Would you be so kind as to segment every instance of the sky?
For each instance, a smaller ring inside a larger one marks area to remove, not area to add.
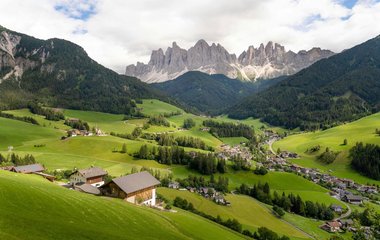
[[[284,45],[286,49],[296,51],[318,47],[338,52],[370,39],[380,34],[380,0],[189,0],[0,0],[2,10],[0,16],[0,25],[9,29],[44,39],[56,37],[71,41],[83,47],[94,60],[120,73],[124,72],[126,65],[142,62],[148,62],[152,50],[161,48],[165,51],[174,41],[181,47],[187,49],[195,44],[201,38],[210,43],[219,43],[231,53],[239,54],[251,45],[257,47],[261,43],[272,41]]]

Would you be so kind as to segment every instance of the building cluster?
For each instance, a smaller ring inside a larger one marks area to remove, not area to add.
[[[68,137],[85,136],[105,136],[107,135],[98,128],[94,128],[96,129],[93,131],[81,130],[75,129],[71,129],[67,131],[67,135]]]
[[[98,167],[91,167],[86,169],[76,170],[70,175],[68,184],[64,185],[64,187],[86,193],[96,195],[100,195],[124,199],[126,201],[135,204],[152,206],[156,206],[156,189],[161,183],[147,171],[132,174],[112,179],[112,180],[105,184],[105,179],[108,174],[106,171]],[[41,164],[33,164],[29,165],[15,167],[14,166],[2,167],[1,170],[6,170],[18,173],[33,174],[41,176],[53,182],[56,178],[54,176],[44,173],[45,169]]]
[[[354,221],[351,219],[339,219],[337,220],[325,222],[322,226],[321,224],[320,228],[328,232],[333,233],[350,231],[351,232],[356,232],[359,230],[363,231],[367,239],[373,239],[369,237],[373,235],[371,227],[365,226],[360,226],[360,229],[354,226]]]
[[[221,150],[217,153],[217,157],[221,159],[227,160],[232,158],[240,156],[243,159],[247,161],[253,160],[252,159],[252,155],[249,149],[250,148],[245,147],[241,145],[231,146],[227,144],[223,144],[222,146],[221,144]]]
[[[335,232],[350,231],[356,231],[356,230],[353,226],[354,223],[352,219],[339,219],[337,220],[325,222],[322,226],[321,224],[320,228],[328,232],[335,233]]]
[[[113,179],[107,183],[105,183],[105,177],[107,176],[107,172],[100,168],[96,167],[91,167],[91,168],[74,171],[70,176],[70,182],[68,187],[83,192],[96,195],[101,195],[123,199],[128,202],[135,204],[139,204],[151,206],[156,206],[156,187],[161,183],[149,173],[145,171],[124,176]]]
[[[211,200],[218,204],[228,206],[232,205],[231,204],[231,203],[224,198],[224,194],[221,192],[216,191],[215,188],[209,187],[201,187],[197,188],[189,186],[185,188],[181,188],[180,184],[174,181],[169,183],[168,187],[174,189],[176,189],[182,191],[187,191],[201,195],[203,197]]]
[[[352,180],[343,178],[339,178],[326,173],[320,173],[317,169],[309,168],[304,167],[293,164],[287,161],[287,158],[298,158],[299,156],[293,152],[283,151],[277,155],[271,154],[267,156],[267,160],[262,164],[270,171],[283,171],[292,172],[303,176],[313,182],[329,189],[331,196],[348,203],[355,204],[360,204],[366,199],[365,196],[367,194],[379,194],[379,189],[375,186],[370,186],[364,185],[357,183]],[[355,192],[356,194],[352,193]]]

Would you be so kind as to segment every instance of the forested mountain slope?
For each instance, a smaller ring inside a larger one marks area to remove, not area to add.
[[[327,59],[323,59],[309,67],[290,77],[278,84],[258,94],[250,96],[228,110],[229,116],[236,118],[259,117],[270,124],[283,126],[290,128],[312,129],[329,127],[345,121],[350,121],[357,119],[370,113],[379,111],[380,107],[380,36],[368,41]]]
[[[68,41],[57,39],[41,40],[0,27],[0,108],[6,108],[25,107],[30,100],[37,100],[51,106],[77,109],[92,110],[116,113],[129,113],[134,105],[131,99],[144,98],[152,98],[167,99],[164,95],[135,78],[120,75],[113,71],[102,66],[90,58],[82,47]]]
[[[232,79],[222,74],[218,74],[210,75],[202,72],[192,71],[184,74],[174,80],[150,85],[157,88],[173,98],[187,106],[192,107],[202,112],[210,114],[218,114],[227,108],[232,106],[245,97],[267,88],[286,78],[284,76],[269,80],[262,80],[254,82],[241,81],[236,79]]]

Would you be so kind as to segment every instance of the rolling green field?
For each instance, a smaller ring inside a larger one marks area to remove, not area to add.
[[[365,184],[369,183],[380,184],[380,181],[372,180],[359,174],[350,167],[350,161],[348,157],[348,150],[357,143],[361,141],[367,143],[380,144],[380,136],[375,134],[375,129],[380,127],[380,113],[374,114],[356,121],[349,123],[323,131],[298,134],[287,137],[280,141],[274,143],[274,149],[280,148],[282,150],[287,150],[295,152],[301,155],[300,159],[295,159],[291,161],[302,166],[313,168],[317,168],[323,171],[328,172],[339,177],[352,179],[360,183]],[[315,158],[324,151],[327,146],[332,150],[341,152],[333,163],[328,165],[318,162],[319,161]],[[317,145],[321,145],[321,150],[314,154],[307,154],[305,150]],[[348,143],[347,145],[342,145],[344,139],[347,139]]]
[[[284,216],[282,220],[273,215],[270,206],[264,204],[248,196],[227,194],[225,198],[231,202],[231,206],[221,206],[195,193],[165,188],[159,188],[158,193],[163,195],[166,199],[173,200],[177,196],[185,199],[193,204],[195,208],[201,211],[214,216],[220,215],[223,218],[236,218],[243,224],[244,228],[254,231],[259,227],[264,226],[276,232],[280,235],[286,234],[292,239],[309,239],[313,237],[320,240],[324,239],[328,239],[333,235],[319,228],[319,226],[323,224],[323,221],[306,218],[298,215],[287,213]],[[351,239],[351,234],[347,233],[337,234],[346,239]]]
[[[133,167],[147,167],[160,170],[162,174],[172,173],[175,178],[186,178],[189,174],[200,175],[184,166],[172,165],[163,165],[151,160],[143,160],[135,159],[131,156],[144,144],[157,145],[156,141],[148,141],[143,139],[129,140],[112,136],[73,137],[61,141],[60,137],[66,135],[65,131],[68,127],[61,121],[55,122],[46,120],[41,116],[32,114],[26,109],[6,111],[18,116],[32,116],[39,122],[40,126],[34,125],[20,121],[0,118],[0,153],[7,155],[8,146],[14,146],[13,152],[21,155],[26,154],[33,154],[37,160],[50,170],[61,169],[86,168],[92,166],[98,166],[104,168],[111,176],[116,177],[130,172]],[[222,175],[229,178],[229,187],[231,191],[243,183],[250,185],[260,182],[268,182],[272,191],[298,194],[305,200],[310,200],[328,204],[334,203],[341,204],[341,202],[329,196],[326,189],[314,184],[303,178],[289,173],[271,172],[264,176],[255,175],[250,171],[246,172],[242,171],[236,172],[230,168],[227,174]],[[245,139],[239,138],[225,138],[219,139],[206,132],[200,130],[203,121],[209,118],[202,116],[197,116],[187,113],[167,118],[171,125],[170,127],[152,126],[144,132],[167,132],[176,136],[193,136],[201,139],[208,145],[216,149],[224,143],[235,144]],[[88,122],[91,127],[98,127],[108,133],[112,131],[118,133],[131,133],[136,126],[141,127],[148,119],[123,120],[124,116],[112,114],[63,109],[64,115],[71,118],[78,118]],[[273,217],[268,209],[260,207],[257,202],[247,197],[230,195],[228,197],[231,201],[236,203],[233,211],[216,210],[226,216],[235,216],[240,218],[243,225],[250,229],[256,229],[261,226],[266,226],[267,222],[271,222]],[[162,113],[170,113],[179,109],[156,100],[144,100],[143,104],[139,106],[146,115],[156,115]],[[311,220],[293,216],[289,221],[303,229],[321,234],[317,224]],[[280,221],[272,220],[277,223],[276,232],[290,235],[297,239],[308,237],[293,227]],[[179,222],[188,221],[185,213],[180,213],[172,216],[179,223],[175,225],[188,235],[192,234]],[[186,118],[191,118],[195,120],[196,126],[188,130],[177,130]],[[260,121],[253,119],[240,121],[252,126],[257,130],[263,125]],[[127,155],[119,152],[124,142],[127,146]],[[216,119],[220,121],[236,121],[223,116]],[[205,205],[201,204],[200,208],[207,210],[209,202]],[[40,143],[44,147],[34,147]],[[298,222],[302,223],[306,226],[298,226]],[[261,217],[269,221],[260,221]],[[240,200],[245,204],[239,205]],[[251,217],[247,212],[252,213]],[[216,178],[220,175],[216,174]]]
[[[38,176],[12,173],[0,170],[0,239],[109,239],[232,239],[244,239],[243,236],[193,214],[180,210],[176,213],[164,212],[144,207],[135,206],[121,200],[94,196],[69,190],[49,182]]]
[[[276,232],[281,235],[287,235],[296,239],[307,239],[308,237],[304,233],[276,217],[265,207],[260,203],[254,199],[247,196],[227,194],[226,199],[231,202],[231,206],[221,206],[197,194],[186,191],[182,191],[165,188],[159,188],[157,193],[161,194],[166,198],[172,200],[177,196],[183,198],[192,203],[196,209],[216,217],[218,214],[222,219],[235,218],[243,224],[244,228],[255,231],[262,226],[266,227]]]
[[[137,104],[138,108],[142,109],[141,112],[149,116],[162,114],[167,113],[177,112],[178,111],[183,112],[183,110],[179,108],[164,102],[154,99],[144,99],[143,102],[143,104]]]
[[[248,142],[248,138],[247,140],[245,137],[227,137],[223,138],[220,138],[220,140],[221,140],[225,143],[231,145],[231,146],[238,145],[242,142],[244,143]]]

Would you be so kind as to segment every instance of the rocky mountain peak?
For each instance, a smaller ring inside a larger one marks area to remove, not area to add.
[[[194,46],[195,47],[199,47],[204,48],[209,47],[208,43],[203,39],[199,39],[201,40],[198,40]],[[213,44],[215,45],[214,42]]]
[[[308,51],[300,51],[297,54],[291,51],[286,51],[284,46],[270,41],[265,45],[262,42],[257,49],[251,45],[247,50],[242,52],[237,59],[236,54],[231,54],[220,44],[213,43],[210,45],[203,39],[199,39],[195,45],[186,50],[179,47],[175,41],[170,48],[169,46],[165,52],[161,49],[152,51],[151,58],[148,64],[129,65],[126,69],[126,75],[138,77],[143,81],[150,83],[167,81],[175,78],[188,71],[196,70],[211,74],[223,74],[231,78],[240,78],[244,80],[255,80],[259,78],[264,79],[293,74],[302,69],[323,58],[333,55],[333,52],[317,48],[313,48]]]

